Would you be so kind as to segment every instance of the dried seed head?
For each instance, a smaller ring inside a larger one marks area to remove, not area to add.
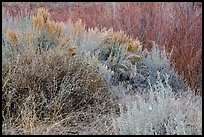
[[[142,46],[139,41],[133,41],[135,42],[131,41],[130,41],[128,45],[128,51],[131,52],[137,53],[141,51],[142,47]]]
[[[17,43],[17,37],[15,32],[10,30],[9,28],[7,31],[7,36],[10,42],[14,45]]]
[[[49,19],[50,15],[47,10],[43,8],[39,8],[38,11],[37,17],[38,15],[38,17],[42,17],[43,18],[43,22],[46,23]]]
[[[61,38],[62,34],[62,21],[61,23],[57,23],[53,21],[50,21],[50,15],[47,10],[46,10],[43,8],[39,8],[38,11],[37,15],[32,17],[33,25],[34,29],[38,31],[42,31],[43,30],[49,34],[50,35],[54,35],[57,39],[58,41]],[[77,24],[81,24],[80,20]]]
[[[77,36],[82,33],[85,32],[85,26],[80,18],[74,25],[74,30],[73,35],[76,36]]]
[[[142,48],[142,47],[139,41],[134,41],[129,37],[122,31],[121,30],[118,32],[114,32],[112,28],[111,27],[108,31],[107,30],[108,34],[105,42],[108,43],[114,43],[123,44],[127,46],[129,52],[135,52],[135,53],[139,52]]]

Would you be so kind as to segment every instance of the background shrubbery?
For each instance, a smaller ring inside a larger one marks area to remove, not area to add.
[[[75,22],[80,18],[85,24],[85,29],[97,27],[99,28],[104,27],[108,28],[112,27],[114,31],[122,30],[133,38],[135,39],[138,38],[144,47],[150,50],[152,46],[151,41],[154,41],[161,47],[165,46],[168,52],[174,49],[173,58],[176,70],[181,75],[185,78],[189,85],[193,88],[199,93],[202,91],[202,77],[201,73],[202,67],[202,9],[202,3],[198,2],[188,2],[166,3],[160,2],[156,3],[146,2],[131,2],[117,3],[119,2],[101,3],[96,2],[92,3],[88,2],[78,3],[73,2],[67,3],[56,3],[34,2],[22,2],[8,3],[4,2],[3,5],[4,9],[9,12],[12,16],[25,15],[24,10],[28,14],[32,14],[40,7],[46,7],[50,13],[53,20],[66,22],[69,19]]]
[[[175,49],[171,52],[167,52],[152,41],[151,45],[154,47],[150,50],[144,49],[142,43],[125,34],[123,31],[116,31],[112,29],[87,28],[81,20],[74,22],[70,20],[65,23],[54,22],[46,10],[41,8],[33,15],[29,15],[12,19],[8,13],[3,10],[2,43],[2,124],[3,134],[202,134],[202,97],[194,94],[194,90],[190,88],[187,82],[174,70],[173,55]]]

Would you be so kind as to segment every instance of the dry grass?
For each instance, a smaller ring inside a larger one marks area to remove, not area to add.
[[[127,51],[130,52],[138,53],[142,50],[142,46],[140,42],[139,41],[135,41],[131,38],[126,35],[125,32],[122,31],[114,32],[112,28],[110,29],[108,29],[107,32],[108,35],[106,37],[108,38],[103,42],[106,44],[113,44],[113,43],[117,45],[121,45],[125,44],[123,45],[127,46]]]
[[[16,45],[17,43],[17,37],[15,32],[10,30],[10,28],[7,32],[7,36],[10,41],[13,45]]]
[[[32,17],[32,21],[34,29],[37,29],[35,30],[40,31],[45,30],[49,35],[53,35],[59,40],[60,40],[62,33],[62,25],[61,23],[57,23],[53,21],[50,21],[50,16],[48,12],[48,11],[43,8],[39,8],[37,14],[37,15]]]
[[[31,134],[36,132],[33,130],[38,130],[38,125],[45,122],[47,124],[63,120],[73,112],[91,110],[94,114],[107,113],[108,111],[108,102],[111,104],[108,98],[108,90],[103,82],[95,71],[87,64],[73,58],[70,54],[66,52],[59,54],[55,52],[48,55],[38,55],[34,52],[30,50],[20,55],[14,56],[13,61],[3,64],[2,69],[3,86],[2,89],[2,107],[3,121],[7,126],[14,127],[23,126],[24,132],[26,134]],[[101,107],[105,105],[105,110]],[[82,120],[86,118],[85,116]]]

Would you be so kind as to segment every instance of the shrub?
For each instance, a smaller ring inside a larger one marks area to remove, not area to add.
[[[173,56],[173,51],[172,49],[171,53],[167,53],[165,49],[161,49],[157,48],[160,47],[154,43],[151,45],[153,45],[151,50],[150,52],[146,51],[143,52],[143,56],[147,56],[142,60],[141,65],[138,69],[143,75],[143,77],[147,78],[152,82],[150,83],[156,84],[156,78],[157,80],[156,72],[158,71],[160,72],[162,81],[164,82],[165,75],[167,74],[170,76],[169,79],[169,83],[171,86],[173,90],[173,92],[183,92],[187,91],[188,84],[186,82],[183,77],[178,75],[176,69],[175,71],[174,65],[171,61]],[[142,69],[142,68],[146,68],[147,69]],[[146,70],[147,72],[144,71]],[[147,81],[146,82],[147,84]]]
[[[115,85],[119,84],[119,82],[122,82],[124,86],[132,85],[131,86],[131,88],[134,89],[134,92],[145,92],[148,87],[149,89],[148,79],[150,80],[152,84],[156,84],[157,77],[156,72],[160,70],[161,76],[162,81],[165,85],[164,80],[166,74],[170,75],[169,79],[169,83],[171,86],[173,90],[172,91],[176,94],[174,95],[179,94],[187,91],[188,85],[181,75],[180,77],[175,70],[174,71],[173,65],[170,60],[172,59],[172,51],[170,54],[166,53],[165,49],[161,50],[157,47],[159,46],[154,43],[152,43],[152,49],[148,52],[146,49],[141,52],[141,55],[143,59],[139,62],[135,63],[129,63],[131,67],[121,67],[115,71],[115,72],[112,78],[112,81],[116,81],[112,84]],[[145,89],[143,90],[140,89]],[[133,93],[128,93],[131,94]]]
[[[122,99],[120,101],[120,109],[121,113],[119,117],[114,120],[115,130],[115,134],[128,135],[155,135],[162,134],[173,135],[202,134],[202,127],[201,118],[202,120],[201,110],[202,104],[200,104],[201,100],[201,96],[194,96],[189,92],[187,92],[186,96],[183,95],[176,99],[172,93],[172,89],[168,82],[168,76],[167,74],[165,80],[166,86],[162,83],[161,79],[157,78],[157,83],[152,85],[149,81],[150,86],[149,93],[137,94],[130,96],[122,96]]]
[[[23,126],[27,135],[33,132],[31,130],[41,123],[51,124],[54,120],[56,122],[64,119],[74,112],[81,112],[92,111],[93,114],[100,113],[106,114],[110,112],[111,103],[109,97],[108,87],[99,74],[97,69],[88,64],[86,60],[80,56],[73,56],[72,50],[68,47],[72,44],[67,45],[57,46],[59,38],[64,39],[56,35],[50,36],[48,31],[44,28],[46,24],[43,25],[41,21],[41,26],[36,25],[33,29],[39,28],[36,30],[31,30],[31,31],[30,40],[27,41],[28,46],[23,38],[25,37],[18,37],[17,41],[21,41],[21,43],[16,42],[18,46],[26,45],[23,49],[13,51],[9,50],[11,55],[7,60],[3,62],[2,67],[2,118],[5,127],[12,126],[10,127]],[[5,49],[9,43],[11,47],[15,47],[16,37],[15,31],[8,30],[8,39],[11,39],[4,45]],[[41,9],[36,18],[44,19],[44,17],[47,17],[45,11]],[[82,118],[76,116],[76,119],[79,123]],[[44,52],[38,52],[37,46],[41,46],[40,50]],[[52,44],[52,38],[57,42]],[[49,45],[48,50],[44,50]],[[38,15],[42,12],[42,16]],[[30,32],[29,28],[26,32]]]

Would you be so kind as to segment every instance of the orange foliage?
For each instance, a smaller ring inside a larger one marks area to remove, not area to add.
[[[33,27],[38,31],[45,30],[48,34],[53,35],[57,38],[59,39],[61,37],[62,33],[62,23],[57,23],[53,21],[50,21],[50,17],[49,17],[50,15],[47,10],[46,10],[43,8],[39,8],[38,11],[37,15],[32,17],[32,19]]]
[[[7,36],[10,42],[14,45],[18,44],[17,43],[17,37],[15,32],[10,30],[9,28],[7,31]]]

